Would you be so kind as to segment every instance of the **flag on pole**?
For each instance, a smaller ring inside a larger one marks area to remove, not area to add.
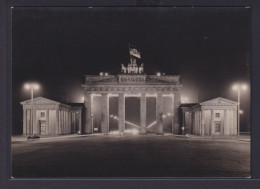
[[[130,48],[130,55],[138,58],[141,59],[141,56],[139,51],[136,51],[138,50],[134,48]]]

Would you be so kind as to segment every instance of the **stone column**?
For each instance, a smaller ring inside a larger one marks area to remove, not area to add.
[[[59,129],[58,133],[60,136],[61,132],[62,118],[61,110],[59,110]]]
[[[79,114],[79,128],[78,128],[80,132],[78,133],[81,134],[82,134],[82,112],[80,109]],[[78,132],[77,130],[76,132]]]
[[[72,126],[72,119],[71,121],[72,114],[70,110],[68,112],[68,118],[69,132],[67,133],[72,134],[73,133]]]
[[[67,113],[65,109],[64,112],[64,134],[67,134]]]
[[[180,134],[180,130],[179,115],[179,109],[181,102],[180,98],[180,94],[181,93],[177,92],[175,93],[174,94],[174,105],[173,109],[174,113],[173,122],[173,131],[171,131],[175,134]]]
[[[60,123],[59,116],[59,111],[57,108],[56,113],[56,121],[55,134],[57,134],[58,136],[59,132],[59,121]]]
[[[65,109],[64,112],[64,134],[67,134],[67,113]]]
[[[86,94],[85,97],[84,105],[85,105],[85,131],[83,131],[87,134],[92,134],[93,132],[92,118],[91,113],[92,115],[93,98],[94,97],[90,94]]]
[[[30,120],[29,118],[30,125],[29,130],[29,135],[32,135],[34,130],[33,127],[33,111],[31,107],[30,112],[30,117],[29,115]]]
[[[26,135],[27,133],[27,126],[26,113],[27,113],[25,108],[24,110],[23,108],[23,135]]]
[[[60,134],[63,134],[63,123],[64,125],[63,116],[63,110],[60,110],[60,121],[61,119],[60,126]]]
[[[224,112],[224,121],[223,128],[224,126],[223,131],[223,133],[221,134],[226,135],[230,135],[228,128],[230,127],[230,123],[227,122],[229,122],[228,119],[229,121],[228,117],[229,113],[228,115],[228,110],[225,109]]]
[[[171,118],[172,130],[172,134],[174,130],[174,94],[172,94],[171,103]]]
[[[30,134],[31,122],[30,118],[31,114],[30,109],[27,109],[26,112],[26,124],[27,122],[26,134],[29,135]]]
[[[211,122],[210,131],[210,135],[214,135],[215,133],[214,119],[214,110],[211,110]]]
[[[185,129],[181,131],[185,132],[183,133],[181,134],[187,133],[185,131],[186,127],[185,118],[185,113],[186,113],[183,109],[182,112],[183,110],[182,115],[182,127]]]
[[[223,135],[224,133],[224,126],[225,116],[225,112],[224,109],[222,113],[222,110],[220,115],[224,115],[221,117],[220,132],[220,135]]]
[[[199,134],[202,135],[202,129],[203,131],[202,127],[203,125],[202,118],[202,110],[200,110],[199,113]]]
[[[65,134],[65,112],[66,111],[62,110],[62,123],[61,127],[62,125],[62,129],[61,132],[62,130],[61,134]]]
[[[140,124],[141,128],[140,130],[140,134],[146,134],[146,97],[145,93],[143,93],[141,94],[140,103]]]
[[[46,112],[46,123],[45,130],[45,134],[47,135],[51,134],[49,132],[49,125],[50,127],[49,122],[49,109],[47,109]],[[58,126],[58,125],[57,124],[57,126]]]
[[[101,128],[101,132],[104,133],[108,133],[109,131],[109,99],[108,94],[102,94],[102,111],[101,109],[102,113]]]
[[[165,134],[163,132],[163,98],[162,94],[157,94],[156,105],[156,116],[157,124],[156,133],[157,135],[161,135]]]
[[[34,106],[33,111],[33,118],[32,116],[33,122],[33,134],[36,134],[37,136],[38,132],[38,124],[36,118],[36,110]]]
[[[69,118],[69,111],[66,111],[66,134],[69,134],[70,133],[70,129]]]
[[[125,127],[125,95],[123,94],[119,94],[118,99],[118,121],[119,133],[124,133]]]

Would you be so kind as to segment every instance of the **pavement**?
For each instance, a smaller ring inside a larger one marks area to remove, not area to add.
[[[48,137],[42,137],[38,140],[27,141],[26,136],[16,136],[12,137],[12,176],[15,178],[72,178],[116,178],[120,177],[135,178],[147,178],[204,177],[209,178],[216,177],[221,178],[225,177],[232,178],[246,178],[250,177],[250,137],[224,138],[215,138],[217,137],[206,138],[202,136],[190,135],[175,135],[169,134],[161,136],[162,135],[108,135],[97,134],[93,135],[68,135]]]
[[[202,136],[190,134],[182,135],[178,135],[169,133],[165,133],[164,136],[171,136],[183,138],[196,138],[215,139],[222,139],[235,140],[249,142],[251,141],[251,139],[250,135],[231,136]],[[64,138],[77,137],[96,136],[104,136],[108,134],[94,133],[96,134],[84,134],[80,135],[76,134],[62,135],[55,135],[41,136],[41,140],[55,139],[56,137],[57,139]],[[15,135],[17,136],[12,136],[12,142],[19,141],[27,141],[27,135]],[[116,136],[115,134],[114,134],[109,134],[107,135]],[[149,135],[153,135],[155,134],[151,134]]]

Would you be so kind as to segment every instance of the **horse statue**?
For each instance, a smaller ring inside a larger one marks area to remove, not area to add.
[[[143,73],[144,71],[144,64],[143,62],[139,68],[139,74]]]
[[[126,73],[127,70],[125,66],[123,65],[125,64],[121,64],[121,71],[122,73]]]

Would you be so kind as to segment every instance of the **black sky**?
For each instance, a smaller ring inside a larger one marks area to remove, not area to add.
[[[83,94],[80,85],[83,81],[83,75],[90,74],[97,74],[101,71],[117,74],[120,70],[120,64],[127,64],[129,60],[128,47],[129,42],[139,47],[145,67],[145,73],[153,74],[159,71],[168,74],[180,74],[183,86],[182,95],[189,97],[190,102],[194,102],[199,94],[199,100],[203,101],[218,97],[223,97],[236,101],[236,93],[230,89],[232,84],[239,81],[250,84],[250,39],[251,35],[250,26],[250,9],[244,8],[179,8],[167,7],[155,8],[147,7],[131,8],[95,7],[91,8],[85,7],[62,8],[38,7],[14,7],[12,16],[13,68],[13,117],[14,133],[21,131],[22,108],[18,102],[31,98],[29,92],[23,89],[23,84],[31,80],[39,82],[41,86],[41,90],[36,95],[60,101],[80,102]],[[242,93],[241,106],[245,113],[241,118],[243,124],[241,128],[245,130],[250,114],[250,95],[249,90]]]

